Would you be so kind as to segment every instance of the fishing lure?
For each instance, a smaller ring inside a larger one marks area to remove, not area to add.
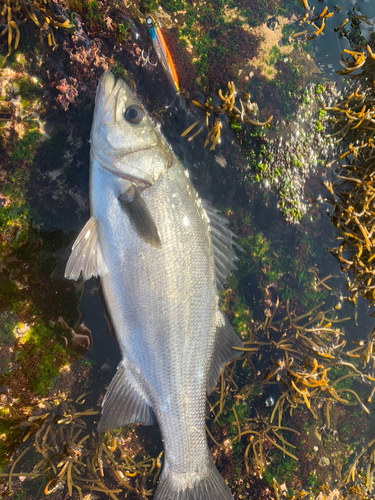
[[[173,85],[177,92],[179,92],[179,86],[178,79],[175,67],[168,48],[165,41],[161,31],[155,20],[151,16],[147,16],[146,23],[153,45],[159,59],[172,85]]]

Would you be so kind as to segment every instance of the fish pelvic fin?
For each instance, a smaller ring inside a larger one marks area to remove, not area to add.
[[[96,219],[91,217],[79,234],[72,247],[71,253],[66,265],[64,277],[70,279],[77,281],[81,274],[85,281],[93,276],[97,276],[107,274],[108,270],[99,241],[97,227]]]
[[[228,486],[214,465],[211,456],[209,456],[207,465],[202,471],[182,473],[175,473],[168,468],[168,463],[166,460],[163,470],[160,481],[153,500],[233,500],[232,494]]]
[[[105,397],[102,404],[102,415],[98,425],[98,432],[102,432],[133,423],[140,423],[144,425],[153,425],[155,421],[154,413],[150,404],[148,403],[147,398],[143,391],[131,374],[127,375],[124,360],[119,365],[116,373],[109,386]]]
[[[207,394],[210,395],[213,391],[216,385],[222,370],[227,363],[235,359],[244,353],[232,347],[243,348],[243,343],[234,330],[226,317],[220,310],[218,310],[216,320],[216,330],[215,341],[207,383]]]

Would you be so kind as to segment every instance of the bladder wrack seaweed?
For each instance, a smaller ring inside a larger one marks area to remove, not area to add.
[[[205,112],[205,116],[192,124],[181,134],[181,137],[188,135],[196,126],[201,125],[199,129],[191,136],[187,139],[190,141],[193,139],[206,127],[208,131],[207,137],[204,144],[204,148],[211,142],[210,150],[214,150],[216,145],[220,143],[222,124],[219,116],[225,114],[234,124],[238,121],[243,122],[248,122],[253,125],[258,126],[262,126],[266,125],[272,120],[272,116],[264,122],[258,122],[249,117],[257,112],[257,105],[251,102],[249,94],[246,94],[240,99],[241,111],[235,105],[237,93],[233,82],[228,82],[228,88],[229,92],[224,95],[219,88],[218,95],[221,101],[220,105],[214,103],[212,99],[207,99],[203,105],[193,99],[193,104]],[[213,124],[211,124],[213,117]]]

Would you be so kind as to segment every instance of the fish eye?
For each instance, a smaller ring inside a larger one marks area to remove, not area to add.
[[[143,115],[143,111],[139,107],[133,106],[131,106],[125,110],[124,115],[125,119],[129,122],[133,124],[138,124],[142,121]]]

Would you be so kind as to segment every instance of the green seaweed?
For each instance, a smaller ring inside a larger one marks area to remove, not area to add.
[[[43,137],[41,133],[37,130],[33,130],[26,133],[24,137],[20,139],[16,142],[14,150],[11,152],[10,157],[13,163],[25,161],[28,165],[32,164],[36,152],[36,148],[40,143]]]
[[[105,28],[106,24],[103,15],[102,11],[103,5],[96,0],[83,0],[83,12],[87,23],[97,25],[101,28]]]
[[[35,395],[46,396],[52,387],[54,382],[58,376],[62,367],[70,364],[77,354],[63,346],[63,340],[57,336],[56,329],[51,326],[47,326],[38,319],[33,326],[25,333],[17,343],[15,350],[15,358],[19,366],[15,373],[22,372],[28,381],[30,385],[29,389],[33,391]],[[12,376],[13,378],[13,372],[3,374],[3,382],[7,383]]]
[[[248,237],[239,237],[239,244],[245,251],[240,257],[240,262],[238,266],[238,276],[246,276],[246,280],[257,282],[263,291],[272,284],[279,289],[279,296],[282,301],[289,300],[293,297],[298,297],[303,305],[315,305],[327,295],[325,291],[317,291],[314,286],[314,276],[309,271],[309,264],[312,268],[314,261],[314,257],[311,251],[313,244],[305,234],[301,235],[300,245],[304,250],[303,255],[298,260],[292,255],[288,243],[273,245],[262,233],[252,232]]]
[[[131,27],[130,23],[126,22],[124,23],[119,23],[117,27],[118,31],[118,40],[122,43],[123,43],[127,40],[129,36],[131,31]]]
[[[308,478],[307,483],[309,487],[313,489],[313,491],[317,491],[317,487],[319,483],[318,478],[314,472],[310,472]]]
[[[267,64],[273,66],[280,58],[284,57],[281,52],[278,46],[276,45],[274,45],[271,49],[268,57]]]
[[[170,12],[175,12],[178,10],[183,10],[186,8],[187,4],[184,0],[161,0],[160,3],[162,7],[166,10]]]
[[[295,460],[288,456],[282,457],[282,453],[278,451],[274,453],[276,454],[275,460],[275,464],[277,464],[276,469],[276,476],[280,478],[285,482],[289,482],[293,479],[294,473],[298,471],[299,465]]]
[[[0,250],[11,247],[15,250],[21,247],[27,240],[30,226],[29,209],[27,205],[19,203],[20,204],[11,204],[4,207],[0,207],[0,233],[2,237],[0,239]],[[4,189],[2,194],[9,194],[8,189]]]
[[[133,75],[127,71],[121,63],[116,63],[111,69],[111,71],[116,78],[121,79],[134,90],[135,90],[135,83]]]
[[[156,11],[158,7],[158,0],[142,0],[141,2],[141,6],[146,13],[150,14]]]
[[[27,76],[22,76],[24,77],[14,79],[13,82],[14,85],[19,88],[19,92],[21,97],[21,104],[26,107],[29,107],[31,102],[41,97],[42,93],[42,88],[38,81]]]

